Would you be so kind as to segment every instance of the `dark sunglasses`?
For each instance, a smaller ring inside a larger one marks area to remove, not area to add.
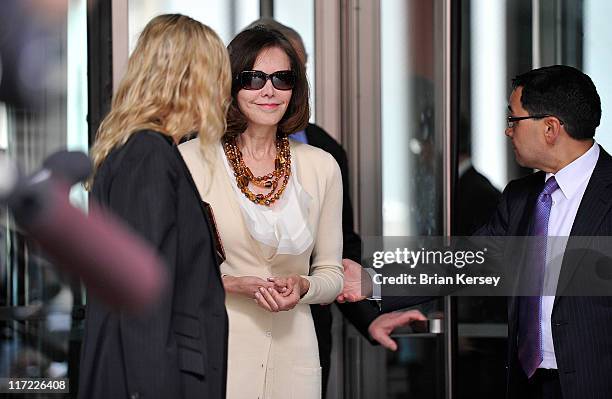
[[[290,70],[278,71],[271,74],[267,74],[261,71],[253,70],[243,71],[238,74],[236,78],[241,88],[247,90],[258,90],[264,87],[268,79],[271,80],[273,87],[279,90],[290,90],[294,88],[295,84],[295,73]]]

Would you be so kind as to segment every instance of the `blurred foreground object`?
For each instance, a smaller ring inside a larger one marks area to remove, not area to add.
[[[164,267],[155,250],[134,234],[108,212],[103,210],[91,200],[88,215],[69,204],[69,193],[70,187],[86,178],[92,172],[88,156],[79,152],[60,151],[47,158],[41,170],[27,177],[22,176],[17,166],[4,155],[0,155],[0,204],[6,204],[25,234],[37,243],[62,268],[79,276],[91,293],[113,307],[134,311],[139,311],[152,304],[160,294],[165,282]]]
[[[44,106],[45,99],[64,93],[66,85],[65,64],[62,60],[65,56],[65,28],[69,4],[69,0],[2,0],[0,15],[0,102],[4,102],[20,109],[38,109]],[[93,5],[96,1],[90,1]]]

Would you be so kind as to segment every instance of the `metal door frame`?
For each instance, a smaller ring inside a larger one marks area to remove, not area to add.
[[[327,95],[317,97],[317,122],[341,141],[348,154],[351,173],[350,184],[354,207],[356,227],[362,235],[382,235],[382,187],[380,65],[380,0],[315,0],[316,91]],[[442,42],[442,58],[437,60],[436,81],[441,83],[441,96],[436,98],[436,109],[440,109],[435,125],[441,128],[443,161],[443,234],[450,237],[453,181],[456,174],[455,135],[458,126],[460,29],[460,0],[435,1],[435,19],[443,22],[436,34],[436,43]],[[359,336],[352,327],[344,325],[344,347],[352,352],[350,361],[336,348],[333,354],[334,363],[344,363],[344,384],[331,381],[333,388],[328,392],[332,398],[348,397],[359,398],[380,397],[384,388],[384,358]],[[454,353],[456,346],[455,300],[447,296],[444,300],[445,315],[444,324],[444,347],[445,399],[453,398],[454,374]],[[357,391],[347,388],[355,384],[359,385]],[[363,372],[366,364],[368,368],[367,380]],[[335,342],[343,341],[334,336]]]

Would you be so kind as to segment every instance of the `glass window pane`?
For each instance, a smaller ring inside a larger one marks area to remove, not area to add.
[[[250,23],[259,17],[259,0],[129,0],[129,48],[131,53],[134,47],[139,34],[148,22],[155,16],[166,13],[181,13],[197,20],[209,26],[216,31],[227,45],[235,35]]]
[[[435,96],[440,96],[441,84],[436,84],[434,66],[441,49],[434,47],[435,30],[442,21],[434,21],[434,2],[392,0],[381,2],[381,73],[383,77],[381,84],[383,180],[383,232],[388,236],[442,234],[442,186],[441,127],[435,125],[437,111],[434,106]]]
[[[6,151],[8,147],[8,129],[7,112],[6,105],[0,101],[0,151]]]
[[[67,149],[88,153],[89,149],[88,128],[87,122],[88,102],[87,73],[88,68],[87,61],[87,2],[82,0],[72,2],[68,12],[67,59],[66,67],[68,76],[66,92],[67,112],[66,117],[67,121],[66,144]],[[82,185],[76,185],[71,192],[71,202],[83,209],[87,209],[87,194]]]
[[[414,0],[386,0],[380,2],[381,18],[381,92],[383,212],[383,236],[396,236],[442,235],[442,212],[443,162],[442,151],[444,143],[442,126],[438,122],[443,109],[438,108],[443,88],[440,64],[442,59],[441,35],[436,34],[443,29],[444,20],[439,16],[441,2]],[[442,397],[444,390],[443,335],[427,334],[420,336],[403,336],[397,331],[398,352],[386,351],[386,397]],[[418,307],[428,318],[440,318],[443,305],[441,301],[433,301]]]
[[[508,180],[506,160],[507,139],[504,134],[505,126],[505,117],[507,113],[507,91],[508,81],[506,70],[506,47],[500,44],[506,42],[506,6],[505,1],[472,0],[470,4],[471,13],[470,18],[470,32],[471,44],[470,65],[472,77],[471,84],[471,102],[472,106],[470,119],[472,128],[472,162],[475,168],[488,178],[496,187],[503,188]]]
[[[315,61],[315,52],[314,43],[315,39],[314,30],[314,0],[284,0],[274,2],[274,18],[281,23],[290,27],[297,31],[303,40],[307,55],[307,78],[309,82],[310,90],[310,103],[311,111],[310,122],[316,121],[315,114]]]
[[[601,123],[596,132],[596,139],[608,152],[612,151],[612,111],[612,77],[609,71],[612,63],[612,55],[609,50],[612,33],[612,25],[609,18],[612,13],[612,2],[604,0],[584,0],[584,20],[583,24],[584,34],[583,44],[584,54],[584,72],[588,74],[594,82],[601,98],[602,114]]]

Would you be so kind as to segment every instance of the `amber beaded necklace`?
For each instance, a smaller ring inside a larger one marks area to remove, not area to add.
[[[276,140],[276,147],[275,170],[266,175],[262,176],[254,176],[250,169],[244,162],[241,152],[236,143],[235,137],[225,137],[223,144],[223,148],[228,161],[232,167],[236,181],[238,187],[247,198],[256,204],[270,206],[282,195],[288,183],[291,172],[291,158],[289,141],[287,137],[283,135],[277,135]],[[250,182],[259,188],[271,189],[267,194],[255,194],[249,188]]]

